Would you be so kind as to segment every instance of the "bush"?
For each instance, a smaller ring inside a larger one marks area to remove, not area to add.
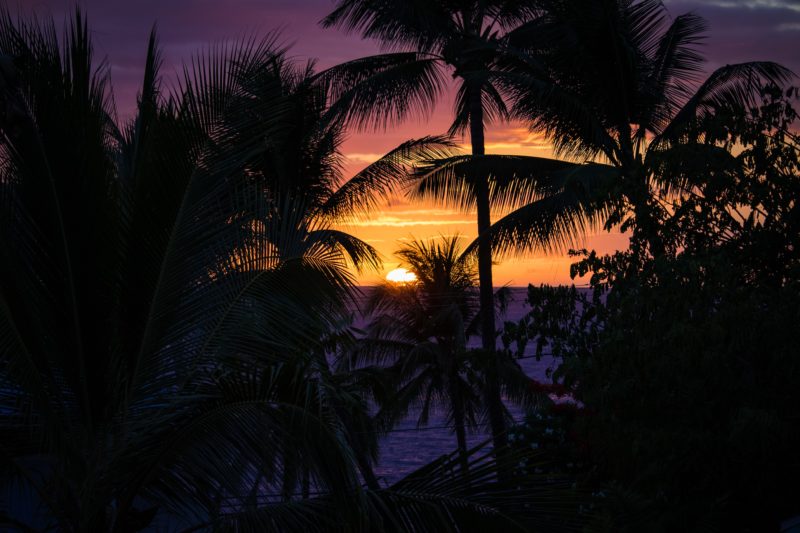
[[[603,257],[583,251],[572,275],[591,274],[592,292],[542,287],[528,289],[532,311],[521,326],[527,339],[536,339],[539,352],[547,348],[562,359],[553,379],[567,386],[590,415],[560,421],[587,442],[592,479],[618,488],[615,504],[607,503],[601,523],[613,531],[641,523],[642,512],[647,516],[647,529],[664,531],[710,529],[763,531],[800,512],[796,482],[800,475],[800,354],[796,344],[800,334],[800,168],[800,145],[788,126],[797,118],[786,95],[767,88],[762,107],[750,111],[722,110],[698,126],[698,142],[724,148],[726,165],[706,165],[706,172],[682,176],[681,187],[657,195],[656,223],[635,228],[630,250]]]

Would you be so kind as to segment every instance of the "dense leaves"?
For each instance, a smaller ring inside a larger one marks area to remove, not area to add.
[[[332,225],[371,212],[415,160],[447,156],[448,142],[434,137],[408,141],[348,180],[341,176],[340,151],[344,125],[326,79],[290,62],[270,37],[214,46],[193,60],[171,91],[162,91],[157,37],[151,36],[136,116],[129,123],[117,125],[106,65],[95,66],[86,19],[77,11],[61,42],[52,23],[14,21],[5,10],[0,15],[0,284],[0,519],[1,528],[79,531],[131,531],[156,528],[323,530],[360,529],[456,528],[466,520],[502,520],[515,525],[531,511],[520,491],[514,500],[493,476],[498,464],[488,454],[475,459],[481,466],[455,480],[446,459],[390,489],[380,489],[372,473],[379,429],[369,412],[364,382],[357,373],[330,368],[328,353],[354,340],[345,327],[355,291],[349,265],[361,268],[379,264],[374,249]],[[463,462],[479,451],[460,453]],[[538,491],[554,496],[545,483]]]
[[[800,512],[794,485],[799,472],[796,451],[800,441],[800,421],[798,417],[800,370],[796,341],[800,328],[800,267],[797,199],[800,192],[800,143],[789,127],[798,118],[789,104],[795,93],[770,87],[763,92],[764,102],[751,110],[729,108],[695,123],[704,133],[704,144],[730,149],[728,165],[710,165],[706,172],[693,171],[685,188],[658,199],[666,206],[655,230],[662,247],[654,251],[649,234],[634,236],[630,250],[603,257],[591,253],[574,266],[574,274],[592,274],[593,292],[530,288],[532,311],[524,325],[525,334],[563,359],[554,379],[568,387],[587,413],[570,426],[588,446],[594,482],[613,483],[619,490],[606,507],[607,529],[691,530],[702,529],[760,531]]]
[[[716,145],[696,142],[701,132],[695,127],[698,120],[704,120],[729,107],[748,108],[758,101],[759,88],[768,83],[784,87],[793,74],[782,66],[767,61],[725,65],[702,80],[703,58],[698,48],[705,38],[706,23],[692,12],[672,18],[659,0],[622,1],[618,0],[541,0],[539,15],[522,27],[513,44],[531,56],[528,69],[512,68],[506,76],[514,76],[514,84],[507,85],[515,116],[527,121],[533,131],[543,132],[559,156],[593,164],[580,169],[580,177],[559,180],[563,188],[550,187],[549,194],[495,222],[491,230],[495,248],[505,252],[555,249],[564,250],[591,229],[616,227],[647,232],[654,241],[659,238],[651,231],[658,223],[661,207],[653,202],[650,196],[684,175],[673,166],[665,167],[664,160],[711,166],[725,164]],[[705,171],[693,167],[688,173]]]
[[[764,529],[798,513],[800,368],[796,346],[800,321],[800,151],[789,71],[770,62],[729,65],[699,79],[704,21],[691,13],[671,19],[657,0],[426,1],[342,0],[324,22],[380,39],[391,51],[321,71],[289,61],[272,37],[214,45],[193,59],[170,91],[162,88],[157,38],[151,35],[135,117],[118,123],[106,63],[94,61],[87,20],[77,10],[60,39],[53,24],[15,20],[0,12],[0,528],[21,530],[132,531],[147,529],[357,530],[576,529],[589,522],[600,530]],[[348,310],[357,300],[351,270],[379,266],[376,250],[337,225],[370,214],[401,185],[413,184],[412,195],[478,209],[479,240],[462,254],[455,239],[407,245],[398,253],[419,278],[408,285],[378,287],[367,306],[373,321],[358,340]],[[503,351],[496,348],[490,250],[565,249],[591,227],[631,229],[631,247],[607,257],[583,250],[571,273],[591,276],[591,289],[529,288],[530,315],[503,330]],[[442,136],[408,140],[347,181],[342,174],[341,146],[347,126],[386,126],[414,111],[428,111],[445,86],[445,68],[459,81],[452,134],[469,130],[474,154],[454,157]],[[435,406],[445,409],[457,435],[457,450],[388,487],[380,487],[373,472],[379,436],[415,407],[423,424]],[[576,162],[484,154],[484,124],[513,115],[526,119]],[[550,385],[530,381],[514,359],[531,343],[561,360]],[[535,409],[506,446],[504,397]],[[494,447],[466,448],[466,429],[491,422]],[[490,228],[490,205],[516,210]],[[467,338],[480,329],[484,350],[467,350]],[[598,488],[592,499],[578,498],[577,486]]]
[[[300,225],[262,228],[263,215],[285,207],[264,185],[275,180],[272,174],[254,172],[250,160],[262,150],[263,137],[278,138],[279,128],[258,119],[265,103],[248,101],[251,114],[241,113],[242,79],[251,68],[280,61],[281,53],[269,39],[213,49],[197,59],[174,94],[160,93],[157,45],[152,37],[136,119],[117,129],[105,65],[94,70],[88,28],[79,12],[70,23],[62,47],[52,26],[13,21],[4,11],[0,26],[3,59],[2,178],[0,185],[3,242],[0,335],[0,422],[2,429],[3,514],[8,523],[68,530],[134,530],[167,513],[180,523],[204,523],[229,510],[228,499],[242,501],[253,487],[283,486],[295,456],[302,456],[305,469],[319,487],[349,490],[358,485],[354,452],[329,403],[315,400],[328,385],[308,371],[309,355],[346,297],[350,279],[334,238],[313,246],[286,248],[285,242],[308,241]],[[279,102],[271,111],[278,125],[288,120],[292,109]]]

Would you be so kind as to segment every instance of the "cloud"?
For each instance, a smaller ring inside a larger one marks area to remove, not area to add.
[[[673,16],[687,12],[696,12],[709,22],[708,38],[701,52],[709,60],[705,70],[708,72],[727,64],[761,60],[775,61],[796,72],[800,72],[800,57],[797,53],[798,46],[797,29],[800,24],[800,2],[792,0],[669,0],[669,10]]]
[[[794,0],[699,0],[695,3],[706,5],[731,9],[785,9],[800,12],[800,4]],[[674,0],[672,1],[667,0],[667,3],[676,3]]]
[[[345,224],[346,226],[363,227],[405,227],[428,226],[445,226],[475,224],[475,220],[443,220],[409,219],[391,216],[380,216],[371,220],[362,220],[349,222]]]
[[[425,216],[448,216],[468,214],[474,214],[474,211],[472,211],[465,213],[463,211],[439,208],[418,208],[420,209],[398,210],[392,210],[390,214],[397,216],[412,216],[416,217]]]
[[[376,161],[386,154],[374,153],[346,153],[345,156],[349,161],[355,162],[368,163],[372,163]]]

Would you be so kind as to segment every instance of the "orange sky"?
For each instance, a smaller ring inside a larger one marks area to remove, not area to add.
[[[380,272],[366,272],[358,275],[359,283],[367,285],[374,284],[384,278],[387,272],[401,265],[394,253],[402,242],[411,239],[430,239],[457,234],[464,236],[464,247],[477,236],[475,211],[463,212],[444,206],[409,201],[400,197],[379,214],[366,221],[357,221],[341,227],[375,247],[384,257],[384,269]],[[413,119],[384,133],[353,133],[344,146],[344,152],[348,159],[348,177],[405,140],[445,132],[450,124],[452,102],[445,99],[438,104],[435,114],[425,120]],[[549,255],[539,252],[520,257],[496,258],[493,280],[495,285],[525,286],[529,283],[566,284],[574,282],[569,278],[569,265],[574,261],[565,254]],[[486,153],[491,154],[509,154],[554,157],[549,143],[539,135],[529,132],[524,124],[489,124],[486,133]],[[584,247],[602,252],[612,252],[627,246],[627,238],[617,232],[601,232],[586,239]],[[466,154],[468,139],[458,139]],[[503,213],[492,213],[492,221],[497,220]],[[574,280],[577,285],[587,280]]]

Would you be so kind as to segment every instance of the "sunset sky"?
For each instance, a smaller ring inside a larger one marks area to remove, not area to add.
[[[98,56],[108,58],[118,111],[123,118],[132,114],[141,78],[148,33],[153,24],[157,23],[165,61],[164,76],[174,77],[179,63],[210,42],[243,35],[280,30],[282,41],[291,46],[290,55],[299,59],[318,58],[319,69],[379,51],[377,44],[340,31],[322,29],[316,23],[333,8],[333,0],[86,0],[78,2],[88,14]],[[774,60],[800,73],[800,0],[679,0],[665,2],[673,15],[694,10],[710,22],[709,37],[705,47],[708,71],[725,64],[753,60]],[[385,257],[385,272],[366,274],[359,280],[363,283],[373,283],[399,264],[392,254],[401,240],[459,233],[471,240],[476,234],[473,214],[458,212],[438,206],[411,204],[400,199],[372,220],[351,225],[348,230],[375,246]],[[405,140],[427,134],[443,133],[450,124],[452,102],[444,98],[431,117],[419,117],[385,132],[353,132],[345,145],[349,171],[354,172]],[[568,257],[543,255],[520,259],[505,258],[494,270],[495,284],[568,283]],[[493,124],[487,130],[487,153],[551,156],[549,147],[540,136],[529,132],[524,124]],[[12,10],[53,17],[59,24],[75,4],[74,0],[8,0]],[[608,252],[626,244],[621,235],[604,233],[589,238],[585,246]]]

